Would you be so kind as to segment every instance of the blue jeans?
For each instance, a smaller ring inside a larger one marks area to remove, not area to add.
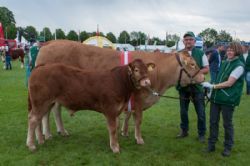
[[[190,101],[189,97],[192,97],[193,102],[197,116],[198,120],[197,119],[198,135],[200,136],[204,136],[206,131],[206,123],[205,110],[204,93],[197,90],[195,90],[191,92],[185,91],[181,91],[180,89],[179,93],[180,97],[180,113],[181,121],[180,126],[182,130],[187,132],[189,130],[189,126],[188,111]]]
[[[245,73],[246,87],[246,91],[247,95],[250,95],[250,71],[248,71]]]
[[[219,126],[220,116],[220,112],[222,112],[223,121],[224,133],[224,145],[225,149],[227,149],[231,150],[234,143],[234,130],[232,121],[234,109],[234,108],[235,107],[218,104],[211,102],[210,111],[210,135],[208,140],[208,144],[211,146],[214,146],[218,139]]]
[[[212,84],[215,83],[218,72],[216,71],[211,71],[210,69],[210,75],[211,81],[210,81]]]

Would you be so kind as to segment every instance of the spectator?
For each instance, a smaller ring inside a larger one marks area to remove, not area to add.
[[[210,75],[211,80],[209,81],[212,83],[214,83],[216,78],[219,71],[219,69],[221,62],[221,58],[219,53],[218,46],[217,49],[209,51],[208,58],[209,63]]]
[[[250,55],[249,46],[247,44],[243,44],[242,47],[243,53],[240,57],[241,61],[244,63],[245,67],[245,72],[246,88],[246,94],[249,95],[250,95]]]
[[[5,60],[6,68],[4,69],[8,70],[8,69],[12,70],[11,59],[9,47],[8,42],[7,40],[5,43]]]

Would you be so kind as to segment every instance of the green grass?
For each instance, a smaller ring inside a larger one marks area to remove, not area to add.
[[[243,95],[240,107],[236,109],[234,115],[235,137],[235,145],[233,149],[231,157],[227,158],[222,157],[220,153],[223,149],[223,139],[224,132],[221,124],[219,141],[216,147],[216,152],[211,154],[204,154],[203,151],[207,144],[202,144],[197,141],[197,129],[196,125],[197,121],[196,115],[192,105],[190,105],[189,115],[190,121],[190,133],[188,138],[179,140],[174,138],[179,131],[179,124],[180,120],[179,113],[179,105],[177,100],[167,99],[162,98],[158,103],[145,112],[142,125],[142,134],[146,145],[136,145],[134,136],[133,122],[131,118],[129,136],[130,137],[126,138],[120,136],[119,139],[121,150],[121,154],[113,154],[109,147],[109,140],[106,126],[106,122],[102,114],[90,111],[81,111],[76,113],[74,117],[70,117],[66,111],[63,111],[63,118],[66,128],[71,135],[68,137],[62,137],[56,133],[54,121],[51,116],[51,123],[53,139],[48,141],[43,145],[38,145],[38,150],[34,153],[29,152],[25,145],[27,130],[27,89],[25,86],[25,70],[20,68],[19,62],[13,62],[13,71],[7,71],[0,69],[0,165],[6,166],[9,165],[54,165],[58,166],[65,165],[153,165],[157,166],[162,165],[242,165],[248,165],[250,162],[250,133],[250,121],[249,102],[250,96]],[[168,95],[177,96],[177,93],[173,87],[167,93]],[[206,109],[207,117],[207,129],[209,118],[209,105]]]

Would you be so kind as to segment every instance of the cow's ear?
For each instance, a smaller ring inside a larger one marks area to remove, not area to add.
[[[147,65],[148,71],[153,71],[155,67],[155,64],[153,63],[148,63]]]

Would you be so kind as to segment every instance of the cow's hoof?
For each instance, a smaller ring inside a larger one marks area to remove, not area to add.
[[[123,137],[128,137],[129,136],[128,132],[126,132],[122,131],[121,134]]]
[[[38,144],[44,144],[45,140],[44,142],[44,139],[40,140],[38,140]]]
[[[49,135],[45,135],[45,140],[49,140],[52,139],[52,135],[50,133]]]
[[[137,144],[142,145],[144,144],[144,141],[141,137],[140,139],[136,139]]]
[[[31,152],[35,152],[36,150],[36,146],[34,145],[27,145],[29,149]]]
[[[63,130],[65,131],[58,131],[58,134],[65,137],[70,135],[69,134],[67,131],[68,130]]]
[[[117,153],[115,154],[120,153],[120,151],[119,147],[114,147],[116,148],[112,148],[113,153]]]

